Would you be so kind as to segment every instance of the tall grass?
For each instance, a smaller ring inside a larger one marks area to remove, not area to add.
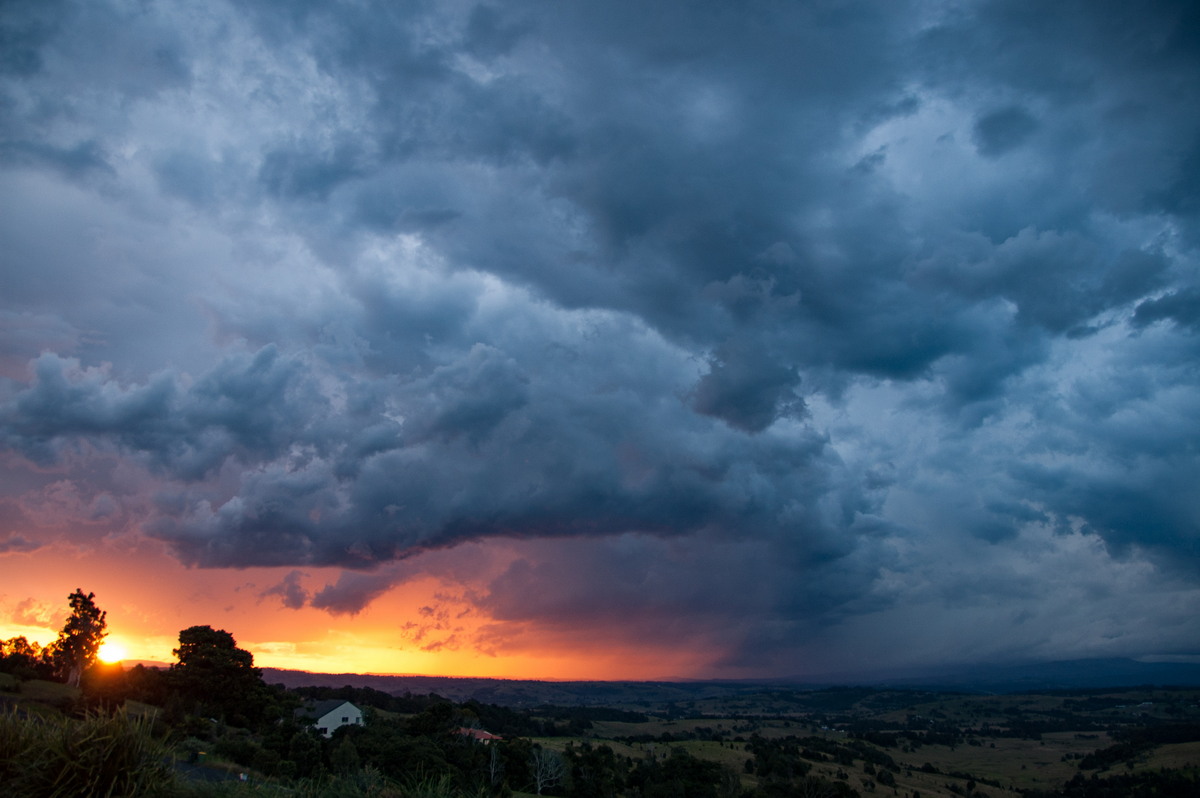
[[[102,798],[153,796],[169,793],[175,781],[164,750],[151,734],[149,719],[128,717],[118,714],[96,714],[77,720],[61,717],[32,717],[10,709],[0,713],[0,781],[7,795],[34,796],[41,798],[79,798],[84,795]]]

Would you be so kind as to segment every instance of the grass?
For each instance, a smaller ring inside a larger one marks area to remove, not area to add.
[[[1190,742],[1163,745],[1154,750],[1135,766],[1134,771],[1150,770],[1200,768],[1200,742]]]
[[[977,781],[973,795],[978,797],[1012,795],[1011,789],[1054,789],[1077,773],[1077,761],[1064,755],[1083,755],[1112,743],[1106,734],[1096,733],[1092,738],[1079,738],[1072,732],[1043,735],[1043,739],[981,738],[982,746],[962,745],[955,746],[925,745],[908,754],[894,748],[882,749],[902,767],[895,777],[898,794],[909,795],[915,790],[927,798],[951,798],[965,793],[968,779],[946,775],[952,772],[970,774]],[[661,757],[674,748],[682,748],[698,758],[715,761],[743,775],[744,762],[750,758],[743,744],[696,740],[628,744],[615,741],[614,737],[690,732],[707,727],[729,736],[757,734],[765,738],[819,736],[844,743],[848,736],[834,731],[819,732],[801,719],[748,720],[739,718],[667,720],[656,720],[638,724],[610,721],[594,723],[590,736],[578,738],[549,738],[538,741],[547,747],[562,750],[569,744],[609,745],[617,755],[638,759],[649,755],[651,750]],[[908,713],[951,719],[964,726],[986,721],[1002,726],[1005,708],[1018,706],[1025,712],[1049,711],[1060,705],[1061,697],[1040,696],[986,696],[952,697],[910,708]],[[875,794],[888,795],[893,793],[864,770],[862,759],[849,766],[840,766],[833,762],[813,763],[812,775],[835,781],[840,771],[846,783],[864,795],[872,794],[865,784],[876,781]],[[1200,743],[1162,749],[1146,766],[1178,767],[1182,763],[1200,761]],[[940,772],[927,774],[920,769],[927,761]],[[756,782],[753,776],[742,775],[743,785],[750,788]],[[984,780],[999,782],[1001,789],[985,784]]]
[[[1062,761],[1065,754],[1086,754],[1109,744],[1106,734],[1097,739],[1076,739],[1073,733],[1045,734],[1042,741],[1008,738],[985,740],[982,747],[963,745],[952,748],[936,745],[924,746],[908,754],[891,753],[898,762],[903,762],[915,770],[927,762],[944,772],[964,772],[1024,789],[1049,789],[1062,784],[1077,772],[1077,761]]]
[[[9,794],[46,796],[50,798],[67,798],[73,796],[151,796],[164,794],[174,781],[163,748],[150,734],[150,721],[117,715],[93,715],[79,721],[59,716],[32,717],[15,707],[0,714],[0,779]]]
[[[892,722],[900,729],[911,714],[969,729],[987,724],[1002,729],[1018,718],[1023,721],[1060,717],[1065,710],[1080,719],[1082,732],[1044,733],[1040,739],[975,737],[982,745],[925,745],[907,753],[897,748],[881,748],[902,767],[895,776],[897,792],[902,795],[951,796],[965,794],[968,781],[975,779],[974,796],[1012,796],[1011,789],[1055,790],[1078,773],[1079,757],[1113,744],[1109,735],[1089,729],[1090,722],[1144,722],[1144,718],[1175,719],[1200,699],[1196,691],[1133,689],[1092,694],[964,695],[926,695],[908,706],[871,706],[872,697],[846,709],[841,718],[864,716]],[[608,745],[620,756],[642,759],[652,750],[661,757],[674,748],[682,748],[698,758],[715,761],[741,774],[744,786],[751,787],[756,779],[741,768],[749,756],[742,745],[696,740],[626,744],[614,741],[618,737],[697,733],[707,728],[729,739],[756,734],[765,738],[819,736],[844,744],[850,737],[836,730],[818,731],[804,712],[793,712],[772,718],[724,717],[653,719],[645,723],[595,722],[586,737],[542,739],[542,745],[559,750],[571,744]],[[1200,742],[1162,746],[1140,758],[1133,766],[1135,770],[1200,768]],[[875,793],[887,796],[893,792],[865,770],[861,758],[848,767],[831,762],[813,764],[812,774],[831,780],[839,777],[863,795],[871,795],[870,782],[876,782]],[[920,769],[928,761],[939,772],[927,773]],[[1094,709],[1080,704],[1097,699]]]
[[[11,688],[11,692],[5,692],[1,706],[16,707],[29,716],[48,718],[61,717],[63,713],[73,707],[79,699],[80,690],[60,683],[40,680],[23,681]]]
[[[35,679],[23,682],[18,695],[21,701],[37,702],[58,705],[73,703],[81,694],[79,688],[69,686],[62,683],[40,680]]]
[[[728,744],[711,741],[687,741],[661,746],[662,751],[666,752],[675,747],[680,747],[696,758],[715,762],[741,773],[747,760],[752,759],[752,755],[745,750],[744,744],[734,743],[731,749]]]

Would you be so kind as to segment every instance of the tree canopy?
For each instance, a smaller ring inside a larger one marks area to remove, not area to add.
[[[250,720],[261,714],[266,697],[266,689],[261,677],[261,670],[254,666],[252,653],[238,647],[234,638],[229,632],[206,625],[189,627],[179,633],[180,646],[172,651],[178,661],[169,669],[172,686],[198,710],[207,714]]]
[[[99,609],[94,600],[95,593],[84,594],[81,588],[68,596],[72,612],[68,618],[56,641],[52,644],[54,661],[60,672],[65,674],[69,685],[79,686],[82,672],[94,662],[101,644],[107,633],[106,612]]]

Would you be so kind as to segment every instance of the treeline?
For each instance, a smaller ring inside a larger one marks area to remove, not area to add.
[[[1181,724],[1136,727],[1117,730],[1111,736],[1117,741],[1112,745],[1082,757],[1079,762],[1079,769],[1084,770],[1105,769],[1122,762],[1130,761],[1159,745],[1200,741],[1200,724]]]
[[[8,673],[22,679],[53,679],[60,666],[55,662],[54,649],[50,646],[43,647],[35,641],[29,641],[25,636],[19,636],[0,641],[0,672]]]
[[[1088,777],[1078,773],[1060,789],[1053,791],[1026,791],[1023,798],[1194,798],[1200,794],[1200,779],[1195,769],[1185,770],[1146,771],[1118,774],[1102,777],[1095,775]]]
[[[460,704],[467,724],[504,736],[534,736],[538,737],[579,736],[593,728],[594,722],[613,721],[632,723],[646,723],[650,718],[644,713],[605,707],[570,707],[546,705],[527,710],[519,710],[471,699]],[[368,707],[395,713],[414,713],[424,711],[434,703],[444,703],[449,700],[434,693],[415,695],[409,692],[397,696],[369,687],[347,686],[340,687],[309,686],[294,688],[293,692],[309,700],[339,699],[349,701],[360,707]]]
[[[818,795],[830,798],[855,798],[860,795],[844,781],[824,779],[810,774],[811,767],[797,758],[795,749],[759,738],[751,748],[752,758],[747,761],[747,772],[755,774],[759,786],[744,790],[737,772],[716,762],[699,759],[682,748],[671,748],[663,754],[640,759],[616,756],[609,746],[584,744],[567,746],[563,756],[566,766],[562,788],[549,794],[580,798],[619,798],[626,796],[644,798],[799,798],[803,796]]]
[[[349,701],[362,708],[370,707],[390,712],[409,713],[421,712],[433,704],[445,702],[447,700],[433,693],[426,695],[415,695],[408,693],[398,696],[370,687],[355,687],[347,685],[342,687],[309,686],[292,688],[293,693],[309,700],[322,700],[335,699]]]

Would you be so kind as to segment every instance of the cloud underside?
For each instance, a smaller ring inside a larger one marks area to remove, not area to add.
[[[263,595],[286,606],[356,613],[439,553],[490,540],[520,554],[497,573],[473,573],[472,603],[496,622],[491,647],[519,646],[503,632],[529,624],[564,637],[585,620],[623,643],[654,638],[707,647],[721,668],[850,662],[895,628],[935,613],[924,650],[1013,657],[1184,650],[1197,638],[1197,621],[1156,608],[1193,599],[1199,548],[1197,204],[1200,155],[1200,19],[1186,4],[1065,6],[995,1],[955,11],[916,1],[848,13],[825,3],[736,12],[722,7],[432,4],[416,8],[212,4],[183,18],[175,8],[59,2],[6,11],[0,67],[0,223],[6,288],[0,300],[0,466],[23,476],[0,496],[0,556],[34,551],[70,518],[78,539],[124,530],[163,541],[182,563],[211,568],[279,566],[297,569]],[[345,567],[343,581],[315,586],[304,567]],[[1073,618],[1074,638],[1050,621],[1058,611]]]

